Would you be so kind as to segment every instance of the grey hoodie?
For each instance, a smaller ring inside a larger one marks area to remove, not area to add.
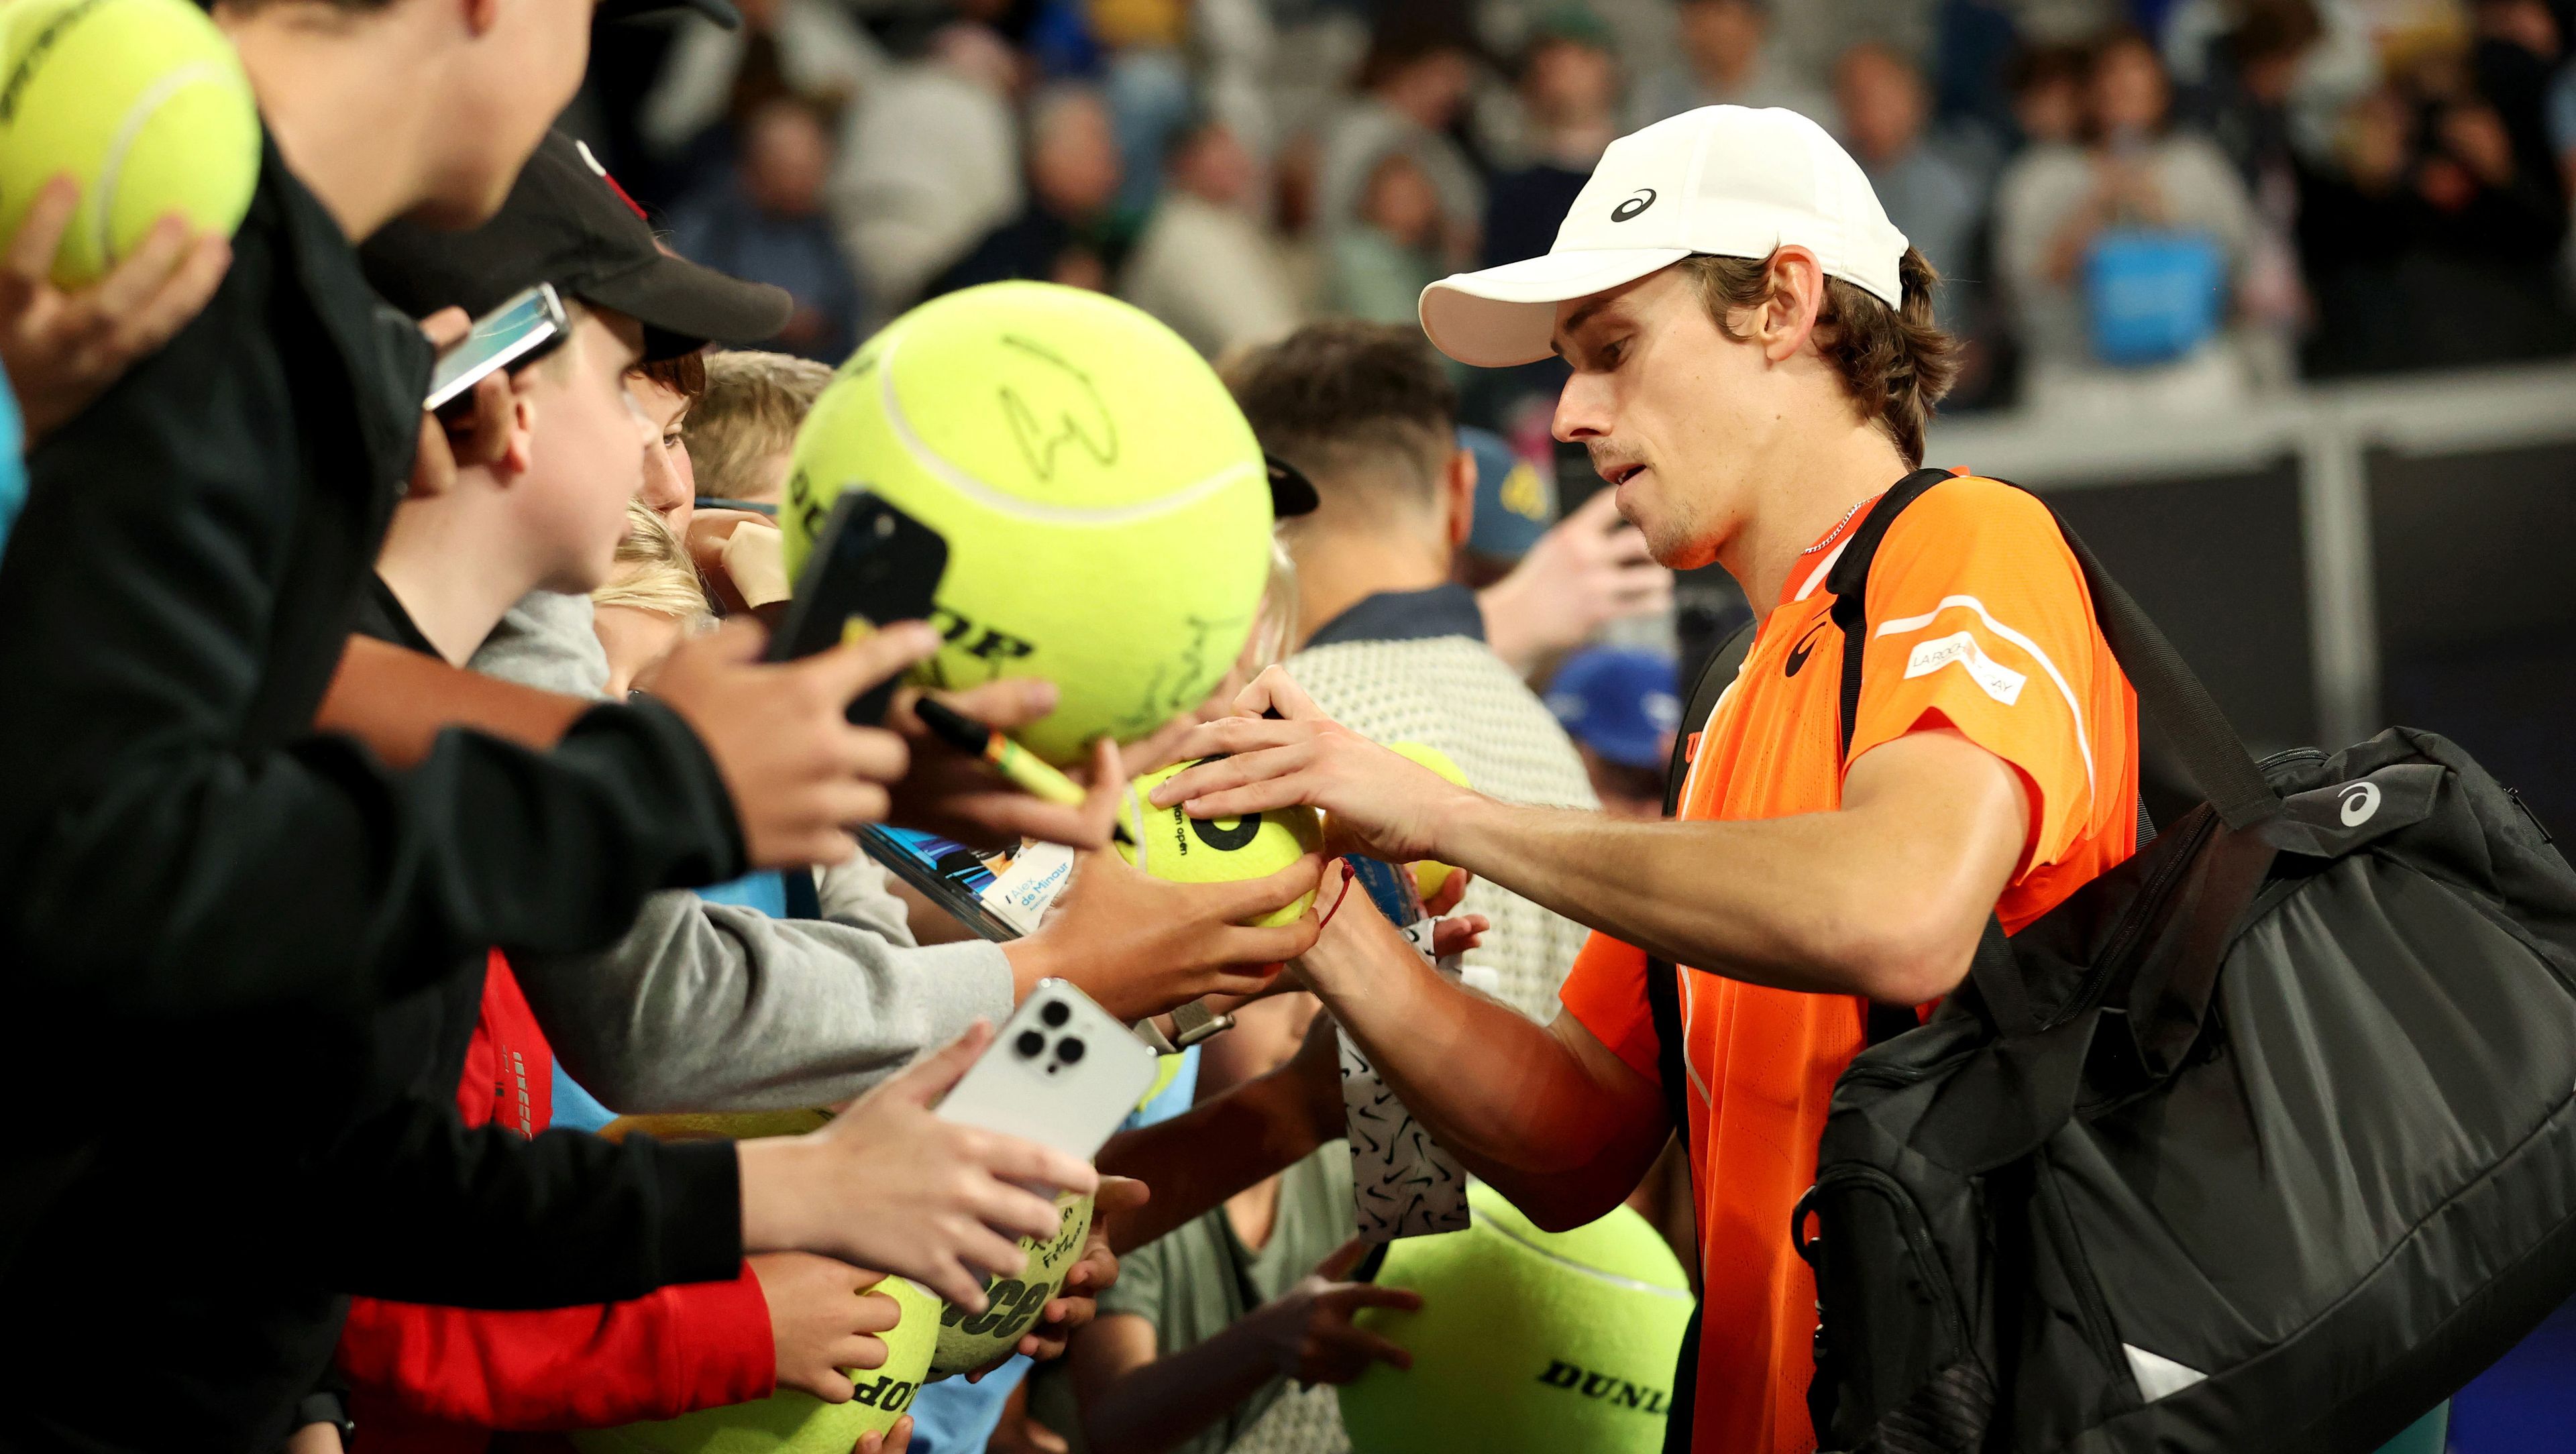
[[[512,957],[513,970],[566,1071],[604,1104],[620,1112],[776,1109],[822,1105],[849,1098],[984,1016],[999,1022],[1013,1007],[1013,980],[1001,948],[981,941],[918,948],[881,868],[863,857],[819,875],[824,920],[780,920],[677,890],[652,895],[623,941],[594,955]],[[469,664],[476,671],[535,688],[602,697],[608,672],[586,597],[539,592],[514,607]]]

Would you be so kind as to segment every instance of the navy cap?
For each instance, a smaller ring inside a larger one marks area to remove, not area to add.
[[[1466,548],[1475,555],[1513,562],[1524,556],[1557,520],[1556,490],[1551,476],[1514,452],[1502,436],[1481,428],[1462,427],[1457,431],[1459,445],[1474,454],[1477,470],[1474,512]]]
[[[1628,648],[1594,647],[1574,653],[1563,662],[1547,690],[1545,701],[1568,734],[1612,763],[1634,768],[1658,768],[1666,765],[1680,720],[1676,667],[1672,659],[1656,652]]]

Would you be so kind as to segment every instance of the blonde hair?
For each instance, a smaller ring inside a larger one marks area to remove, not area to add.
[[[1273,533],[1268,583],[1257,610],[1249,642],[1251,675],[1283,661],[1295,642],[1298,623],[1298,584],[1295,564],[1283,540]]]
[[[659,515],[638,500],[629,502],[630,532],[615,550],[613,578],[591,594],[595,607],[628,607],[682,620],[692,632],[712,623],[712,611],[686,546]]]
[[[744,498],[759,487],[759,464],[792,446],[796,431],[834,374],[826,365],[789,355],[755,351],[712,351],[704,357],[703,389],[683,422],[683,434],[703,495]]]

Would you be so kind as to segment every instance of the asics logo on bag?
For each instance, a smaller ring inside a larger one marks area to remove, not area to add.
[[[2381,800],[2381,791],[2376,784],[2366,781],[2349,784],[2338,793],[2339,818],[2345,827],[2357,827],[2369,821],[2378,810]]]

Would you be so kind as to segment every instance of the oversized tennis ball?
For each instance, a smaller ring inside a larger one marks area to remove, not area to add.
[[[1061,1219],[1055,1236],[1046,1239],[1022,1238],[1020,1244],[1028,1258],[1019,1276],[990,1278],[983,1289],[989,1303],[982,1313],[970,1314],[955,1305],[946,1306],[940,1316],[940,1330],[930,1368],[934,1377],[965,1373],[986,1366],[1014,1351],[1021,1337],[1029,1331],[1081,1256],[1093,1219],[1094,1197],[1063,1192],[1057,1199]]]
[[[1147,800],[1155,787],[1197,763],[1185,761],[1133,780],[1121,816],[1132,841],[1117,845],[1122,856],[1154,877],[1175,882],[1223,882],[1259,878],[1285,869],[1304,855],[1320,851],[1322,840],[1320,820],[1313,809],[1299,806],[1237,818],[1192,819],[1179,804],[1157,809]],[[1314,897],[1309,893],[1282,909],[1250,921],[1261,926],[1287,923],[1304,913]]]
[[[261,162],[261,129],[252,93],[233,47],[203,11],[189,0],[8,0],[0,12],[0,241],[15,237],[40,186],[67,171],[81,184],[80,202],[53,260],[50,276],[59,287],[77,288],[107,273],[165,214],[180,212],[194,230],[232,234],[247,211]]]
[[[697,1411],[671,1420],[636,1423],[606,1430],[575,1432],[572,1441],[586,1454],[849,1454],[864,1433],[887,1431],[907,1410],[926,1379],[938,1332],[941,1303],[936,1296],[902,1278],[887,1278],[872,1290],[892,1296],[901,1308],[898,1325],[883,1336],[889,1356],[880,1368],[848,1370],[856,1390],[851,1401],[829,1405],[802,1391],[786,1390],[753,1402]]]
[[[1427,744],[1408,741],[1387,744],[1390,750],[1428,769],[1450,782],[1462,787],[1472,786],[1462,769],[1442,751]],[[1426,901],[1431,900],[1455,870],[1451,865],[1425,859],[1413,865],[1418,895]]]
[[[806,1134],[830,1122],[830,1113],[819,1110],[785,1110],[727,1113],[681,1113],[620,1116],[601,1129],[599,1134],[612,1141],[621,1141],[629,1134],[644,1131],[665,1142],[718,1139],[744,1140],[773,1136]]]
[[[1132,742],[1205,700],[1242,651],[1269,573],[1271,516],[1265,463],[1250,428],[1210,366],[1172,331],[1128,303],[1051,283],[1012,282],[967,289],[917,306],[862,345],[814,404],[793,449],[782,521],[792,579],[842,491],[867,489],[942,534],[949,551],[932,618],[947,644],[915,674],[929,684],[965,688],[1003,677],[1043,677],[1060,688],[1058,709],[1016,737],[1048,760],[1075,762],[1100,735]]]
[[[1412,1351],[1415,1366],[1407,1373],[1380,1364],[1340,1391],[1340,1407],[1356,1454],[1401,1454],[1434,1449],[1652,1454],[1662,1447],[1678,1351],[1693,1304],[1686,1280],[1667,1243],[1641,1215],[1623,1206],[1587,1226],[1559,1234],[1541,1231],[1488,1186],[1470,1186],[1471,1226],[1465,1231],[1395,1241],[1374,1281],[1419,1291],[1424,1305],[1418,1313],[1363,1308],[1354,1320]]]

